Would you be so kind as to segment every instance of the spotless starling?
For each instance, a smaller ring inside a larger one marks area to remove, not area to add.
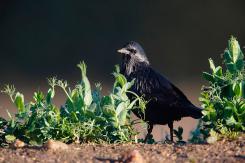
[[[120,66],[122,74],[130,81],[135,79],[135,84],[131,87],[131,91],[135,92],[138,96],[143,96],[148,102],[146,105],[145,115],[138,109],[133,110],[134,114],[138,117],[144,120],[148,123],[148,132],[146,136],[145,141],[149,138],[153,128],[153,125],[158,124],[163,125],[168,124],[170,131],[171,141],[173,141],[173,121],[179,120],[183,117],[191,117],[197,119],[202,117],[202,109],[197,107],[192,104],[184,94],[184,93],[168,80],[168,79],[152,68],[146,55],[142,47],[137,42],[131,41],[122,48],[117,51],[118,53],[122,54],[122,62]],[[133,97],[129,95],[129,98],[133,98]]]

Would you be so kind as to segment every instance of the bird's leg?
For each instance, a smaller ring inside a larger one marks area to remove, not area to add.
[[[144,143],[146,143],[148,139],[149,138],[151,133],[153,129],[153,124],[149,123],[151,124],[148,124],[148,127],[147,132],[148,132],[144,140]]]
[[[168,123],[168,127],[170,128],[170,139],[173,143],[173,121],[172,121]]]

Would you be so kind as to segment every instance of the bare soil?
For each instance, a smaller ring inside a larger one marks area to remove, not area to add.
[[[245,136],[241,136],[238,140],[230,141],[226,140],[218,142],[214,144],[188,144],[184,145],[170,144],[153,144],[155,145],[141,143],[137,144],[101,144],[103,145],[95,144],[71,144],[67,150],[58,150],[54,151],[50,150],[46,150],[41,147],[26,147],[18,149],[8,148],[0,148],[0,162],[12,163],[15,162],[59,162],[114,162],[120,162],[120,158],[127,153],[134,150],[138,150],[142,156],[145,162],[154,162],[158,163],[165,162],[163,163],[170,162],[245,162]]]

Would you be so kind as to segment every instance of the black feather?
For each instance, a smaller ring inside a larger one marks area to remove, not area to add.
[[[142,118],[150,124],[163,124],[161,125],[169,124],[175,120],[179,120],[183,117],[189,116],[195,118],[201,118],[202,114],[201,109],[193,105],[187,98],[182,91],[181,92],[178,88],[162,75],[156,71],[151,67],[147,58],[145,54],[142,54],[142,47],[138,43],[130,44],[125,47],[129,47],[135,46],[132,48],[136,49],[136,54],[123,54],[123,60],[121,66],[121,73],[124,74],[129,81],[135,79],[135,82],[131,89],[132,91],[141,96],[143,95],[145,99],[149,101],[146,107],[145,116],[138,110],[133,111],[138,117]]]

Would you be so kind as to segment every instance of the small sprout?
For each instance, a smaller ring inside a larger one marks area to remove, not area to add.
[[[174,133],[178,140],[178,142],[183,141],[183,137],[182,136],[183,132],[183,128],[182,127],[178,127],[177,131],[176,129],[174,129]]]
[[[48,80],[48,84],[53,88],[57,85],[57,78],[55,77],[50,78],[46,79]]]
[[[34,97],[33,97],[35,101],[35,102],[39,103],[43,102],[44,98],[44,94],[42,92],[38,91],[39,92],[34,92]]]
[[[25,112],[24,96],[24,95],[18,92],[17,91],[14,102],[17,108],[18,108],[18,112],[21,113]]]
[[[5,85],[4,89],[1,91],[3,93],[9,96],[10,96],[10,97],[13,103],[14,100],[13,97],[15,94],[16,90],[14,86],[15,85]]]
[[[61,80],[57,80],[57,86],[62,87],[60,88],[65,89],[69,86],[68,85],[67,81],[63,80],[65,81]]]
[[[77,65],[78,68],[80,68],[82,75],[82,76],[86,76],[86,71],[87,67],[84,61],[83,61],[78,64]]]
[[[101,91],[102,89],[101,83],[97,82],[99,83],[95,83],[96,90]]]

